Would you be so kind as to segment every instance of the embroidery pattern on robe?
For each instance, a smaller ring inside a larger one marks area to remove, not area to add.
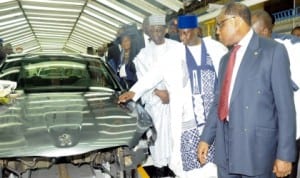
[[[184,171],[189,171],[194,169],[201,168],[200,162],[198,161],[197,152],[198,143],[200,142],[200,138],[208,113],[213,101],[217,80],[211,57],[207,54],[205,45],[202,39],[201,46],[201,63],[198,67],[191,53],[186,46],[186,55],[188,71],[189,73],[192,92],[193,107],[194,113],[194,120],[192,120],[187,123],[183,123],[183,129],[181,137],[181,153],[183,168]],[[210,147],[207,160],[209,162],[213,162],[215,153],[214,143]]]

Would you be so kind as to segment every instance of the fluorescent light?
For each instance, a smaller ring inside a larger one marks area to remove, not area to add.
[[[89,3],[87,6],[108,16],[109,17],[113,18],[120,21],[121,22],[127,24],[131,23],[131,22],[121,17],[121,15],[117,14],[113,11],[107,11],[107,9],[100,7],[100,8],[94,5]]]
[[[23,24],[25,25],[21,25],[10,29],[4,30],[6,31],[1,31],[0,33],[0,37],[1,36],[5,34],[12,33],[15,31],[17,31],[21,29],[25,29],[25,28],[29,29],[28,24]]]
[[[73,18],[77,18],[78,16],[77,12],[76,14],[67,14],[51,12],[51,14],[49,11],[49,13],[41,11],[29,11],[25,13],[28,15],[26,16],[37,16],[42,17],[40,16],[51,17],[64,17]]]
[[[158,8],[150,3],[146,1],[136,0],[124,0],[127,2],[137,7],[138,7],[151,14],[166,14],[166,12],[161,9]]]
[[[32,31],[28,28],[24,28],[10,33],[4,34],[6,35],[1,35],[1,37],[6,39],[10,37],[12,38],[16,38],[21,35],[22,36],[24,36],[26,34],[31,34],[32,36]]]
[[[16,0],[1,0],[1,3],[5,3],[14,1]]]
[[[41,48],[38,46],[36,46],[28,49],[24,49],[24,52],[36,51],[38,51],[36,50]]]
[[[0,23],[0,30],[1,28],[1,27],[6,26],[10,24],[13,24],[24,21],[25,23],[26,21],[27,20],[23,17],[21,18],[20,18],[12,20],[1,22]]]
[[[36,33],[36,36],[40,38],[40,37],[45,38],[50,38],[48,39],[54,38],[58,38],[56,37],[63,38],[67,38],[68,36],[68,34],[58,34],[44,33]]]
[[[69,46],[65,46],[65,48],[75,52],[79,52],[77,53],[81,52],[81,50],[73,48],[74,47]]]
[[[36,41],[34,37],[32,36],[27,36],[27,37],[23,39],[19,39],[15,40],[15,43],[21,43],[19,44],[25,43],[31,41]]]
[[[34,29],[45,29],[52,30],[52,29],[56,30],[60,29],[58,30],[70,30],[68,31],[72,30],[72,28],[70,25],[69,27],[61,26],[45,25],[43,25],[35,24],[34,27]]]
[[[54,11],[70,12],[78,12],[78,13],[82,10],[80,9],[63,8],[56,8],[50,7],[40,6],[24,5],[23,8],[26,9],[39,10]]]
[[[74,22],[77,20],[75,19],[60,18],[54,18],[56,17],[51,18],[47,17],[40,17],[32,16],[28,16],[28,19],[31,20],[38,20],[49,21],[53,21],[58,22],[56,21],[63,22]]]
[[[15,19],[16,16],[20,16],[24,14],[21,12],[16,12],[18,13],[14,13],[0,16],[0,20],[2,20],[14,17]]]
[[[106,43],[110,41],[104,40],[103,41],[102,36],[97,36],[95,39],[95,36],[85,33],[83,30],[79,29],[77,29],[77,30],[73,32],[71,38],[80,38],[80,39],[89,41],[97,43],[97,42],[103,44],[101,43]]]
[[[33,37],[32,33],[30,32],[26,32],[28,33],[19,34],[12,36],[2,37],[7,41],[11,41],[9,40],[17,39],[25,37],[29,37],[29,36]]]
[[[133,19],[139,22],[142,22],[143,20],[143,15],[139,14],[136,11],[134,14],[133,9],[131,12],[130,9],[120,3],[117,4],[117,1],[105,0],[97,0],[98,2],[107,6]]]
[[[15,9],[19,9],[19,6],[10,6],[12,7],[2,8],[1,7],[0,12],[11,11]]]
[[[98,19],[104,22],[114,26],[118,28],[120,25],[120,24],[115,23],[111,20],[100,16],[90,11],[85,9],[84,12],[89,15]],[[81,18],[87,18],[82,16],[81,16]]]
[[[116,35],[116,31],[111,29],[112,28],[110,28],[106,26],[96,22],[86,17],[82,16],[81,19],[90,23],[94,25],[99,27],[100,29],[104,29]]]
[[[84,4],[83,0],[82,2],[78,2],[80,0],[77,0],[77,2],[63,1],[51,0],[21,0],[24,2],[32,2],[47,3],[59,4],[74,5],[80,5],[78,6],[84,5]]]
[[[82,52],[84,50],[86,49],[83,49],[83,48],[79,46],[74,44],[73,46],[71,42],[70,44],[68,44],[64,47],[75,51]]]
[[[162,0],[154,0],[169,8],[175,11],[178,11],[182,6],[183,8],[183,3],[177,0],[168,0],[170,1]]]
[[[96,28],[93,26],[86,23],[82,21],[79,21],[78,24],[80,27],[80,24],[86,27],[88,27],[88,29],[85,29],[92,32],[95,33],[96,31],[102,34],[103,34],[107,36],[104,38],[111,40],[115,38],[115,35],[108,33],[98,28]],[[86,28],[82,28],[84,29]]]
[[[52,32],[56,32],[69,33],[70,31],[70,29],[64,30],[65,29],[54,28],[50,29],[52,28],[39,28],[35,27],[34,30],[35,31],[37,32],[38,31]]]
[[[39,24],[44,25],[49,25],[56,26],[60,26],[67,27],[65,26],[72,27],[73,27],[74,24],[72,23],[66,23],[52,22],[47,22],[35,21],[31,21],[30,23],[35,26],[36,24],[41,25]]]

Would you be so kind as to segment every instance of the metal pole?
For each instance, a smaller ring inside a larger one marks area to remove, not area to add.
[[[293,3],[293,12],[294,10],[293,18],[293,22],[292,20],[293,24],[293,29],[295,26],[295,19],[297,14],[295,13],[297,13],[296,8],[296,2],[295,1],[297,0],[294,0]]]

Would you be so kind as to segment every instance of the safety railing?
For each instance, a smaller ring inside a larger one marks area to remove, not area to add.
[[[276,22],[279,21],[280,21],[293,18],[299,16],[300,16],[300,7],[296,7],[296,8],[286,10],[278,12],[272,14],[274,17]]]

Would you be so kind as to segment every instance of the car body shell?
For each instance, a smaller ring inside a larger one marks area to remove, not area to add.
[[[110,88],[96,84],[92,85],[89,84],[84,87],[75,87],[68,83],[68,87],[59,85],[53,87],[54,84],[43,84],[43,86],[39,86],[39,82],[30,79],[37,76],[29,76],[32,74],[26,74],[28,78],[19,76],[24,75],[24,70],[31,66],[30,71],[33,67],[36,71],[41,71],[48,68],[53,63],[44,63],[40,58],[51,58],[59,56],[63,58],[67,55],[63,54],[57,55],[38,54],[32,55],[27,54],[8,59],[1,67],[0,80],[15,80],[18,84],[16,91],[13,91],[19,95],[8,103],[0,106],[0,165],[3,169],[8,168],[14,172],[19,173],[39,168],[45,168],[61,162],[75,164],[89,164],[94,168],[103,168],[102,164],[110,164],[111,169],[105,171],[111,176],[116,177],[118,172],[129,171],[136,169],[138,165],[142,164],[145,160],[148,154],[148,146],[154,142],[155,138],[155,130],[150,116],[145,111],[142,106],[137,103],[131,102],[124,104],[117,104],[119,94],[124,91],[105,63],[94,57],[78,55],[68,55],[73,62],[85,60],[91,65],[96,63],[100,70],[105,70],[110,80]],[[40,78],[45,79],[42,72],[37,72]],[[54,60],[54,64],[64,64]],[[48,73],[47,79],[53,75]],[[94,65],[92,70],[98,70]],[[38,59],[40,63],[34,63]]]

